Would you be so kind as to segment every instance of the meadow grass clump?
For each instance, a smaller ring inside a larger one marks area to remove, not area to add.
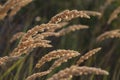
[[[116,50],[116,47],[119,42],[114,43],[111,39],[110,41],[106,38],[119,38],[120,36],[119,32],[120,32],[119,28],[116,29],[116,26],[120,26],[119,23],[112,21],[118,19],[119,22],[119,14],[120,12],[119,3],[111,9],[112,14],[106,15],[107,13],[108,6],[113,4],[117,1],[108,0],[101,6],[94,4],[97,6],[93,9],[89,9],[95,5],[89,5],[88,9],[79,9],[76,7],[79,5],[73,5],[77,8],[67,8],[70,5],[66,4],[66,9],[61,10],[61,12],[59,10],[55,12],[50,9],[49,5],[46,7],[49,9],[41,11],[41,9],[37,9],[35,3],[32,1],[39,2],[40,0],[35,1],[36,0],[7,0],[0,4],[0,21],[2,26],[0,30],[0,43],[6,42],[7,47],[2,49],[0,44],[0,51],[5,50],[2,52],[2,57],[0,57],[0,80],[75,80],[73,79],[80,80],[92,80],[96,79],[103,80],[119,80],[119,65],[118,63],[119,50]],[[17,29],[18,31],[11,27],[16,25],[18,22],[20,26],[24,26],[24,30]],[[31,5],[32,6],[30,10],[26,6],[25,12],[26,14],[22,14],[23,13],[20,9],[29,4],[32,3]],[[42,12],[39,18],[41,19],[36,22],[34,19],[40,11]],[[107,42],[103,42],[105,45],[99,42],[104,40],[108,40]],[[101,53],[107,53],[105,54],[97,54],[101,49]],[[112,60],[118,60],[117,62],[112,63],[111,64]],[[111,54],[116,51],[116,55]],[[40,2],[41,6],[42,5],[44,1]],[[49,16],[50,13],[50,16],[52,12],[53,17]],[[2,41],[1,33],[4,39]],[[22,17],[18,17],[21,13]],[[13,19],[21,19],[17,21]],[[6,34],[2,33],[6,30]],[[21,12],[20,14],[17,15],[15,14]],[[25,26],[20,24],[25,23]],[[78,1],[77,4],[82,3]],[[57,8],[61,3],[55,7]],[[85,2],[86,6],[88,1]],[[8,25],[10,27],[4,27]],[[85,28],[88,31],[84,31]],[[104,75],[106,76],[98,76],[100,75]],[[35,14],[31,14],[31,12],[34,13]],[[107,77],[106,75],[111,75]],[[60,12],[61,13],[56,13],[56,12]],[[53,14],[56,14],[55,17]],[[21,20],[24,17],[22,21]],[[95,54],[97,55],[93,56]],[[115,73],[114,70],[112,70],[115,69]]]
[[[33,50],[38,47],[44,47],[42,48],[51,47],[53,46],[49,43],[52,41],[48,40],[47,41],[47,37],[53,36],[57,37],[62,36],[71,32],[74,31],[82,29],[86,29],[89,27],[85,25],[73,25],[63,29],[62,27],[68,24],[69,23],[63,21],[68,21],[74,18],[81,17],[81,18],[85,17],[86,18],[90,18],[89,14],[90,15],[95,16],[97,15],[100,16],[100,13],[93,11],[83,11],[71,10],[66,10],[62,12],[51,18],[51,19],[48,23],[44,24],[38,25],[30,29],[26,32],[20,32],[16,34],[11,38],[10,42],[12,42],[17,39],[21,37],[20,41],[17,47],[11,52],[7,58],[5,57],[0,58],[1,65],[5,63],[8,59],[10,57],[19,57],[25,54],[29,55],[29,53]],[[60,50],[55,50],[50,52],[41,58],[36,65],[35,68],[39,68],[39,69],[46,63],[54,59],[57,59],[50,68],[46,71],[42,72],[38,72],[31,75],[26,78],[26,80],[34,80],[38,77],[40,77],[48,74],[57,67],[61,65],[63,65],[61,64],[68,61],[68,59],[72,59],[72,58],[80,55],[80,53],[76,51],[72,50],[58,49]],[[82,59],[82,62],[90,57],[98,51],[101,49],[99,48],[92,50],[80,58],[81,59],[77,61],[77,65],[79,65],[81,62]],[[91,72],[98,74],[102,74],[99,69],[97,73],[97,68],[95,71],[93,67],[93,70],[92,70],[88,68],[84,73],[84,71],[82,72],[83,74],[87,72],[88,73],[93,73]],[[69,79],[69,75],[70,75],[73,73],[71,73],[67,75]],[[54,76],[49,79],[52,79],[54,77]],[[73,66],[69,69],[73,68]],[[76,69],[78,68],[76,65]],[[83,68],[81,67],[79,68],[81,68],[80,70]],[[58,80],[60,78],[56,79]],[[74,71],[73,72],[74,74]]]

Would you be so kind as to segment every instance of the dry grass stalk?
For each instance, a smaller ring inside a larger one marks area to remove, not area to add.
[[[107,23],[110,24],[114,19],[118,18],[118,14],[120,13],[120,6],[117,8],[116,8],[110,16],[110,18],[109,18]]]
[[[34,80],[38,77],[41,77],[50,73],[49,69],[48,71],[41,72],[35,73],[27,77],[25,80]]]
[[[81,29],[85,29],[90,28],[88,26],[84,25],[73,25],[71,26],[70,26],[67,28],[61,30],[56,33],[55,36],[58,36],[56,37],[61,36],[62,36],[73,31],[80,30]]]
[[[13,36],[10,40],[11,43],[23,36],[25,33],[23,32],[19,32],[14,35]]]
[[[107,31],[99,36],[97,37],[97,41],[102,41],[108,38],[120,38],[120,30],[118,29],[115,30]]]
[[[36,65],[36,68],[40,68],[41,66],[47,62],[52,60],[55,59],[68,55],[75,54],[80,54],[76,51],[70,50],[55,50],[51,52],[50,52],[41,58]]]
[[[31,0],[8,0],[5,4],[1,6],[0,11],[0,20],[4,19],[5,17],[6,16],[7,16],[8,11],[11,10],[10,15],[8,16],[13,16],[14,15],[23,7],[33,1]]]
[[[84,55],[80,57],[80,58],[76,63],[76,65],[79,65],[86,60],[96,53],[102,49],[100,48],[96,48],[92,50],[91,50]]]
[[[63,63],[68,61],[68,60],[72,58],[80,55],[81,54],[75,53],[71,53],[73,54],[66,55],[63,57],[62,57],[54,62],[53,65],[48,69],[51,70],[52,70],[59,66]]]
[[[74,66],[69,67],[71,68],[67,68],[63,70],[62,70],[59,72],[55,74],[50,78],[47,80],[63,80],[67,79],[65,80],[72,78],[74,76],[86,75],[90,74],[103,75],[107,75],[110,73],[106,72],[108,71],[102,70],[99,68],[88,67],[84,66],[82,67]]]

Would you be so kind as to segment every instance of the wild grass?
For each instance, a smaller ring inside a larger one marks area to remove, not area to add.
[[[108,6],[112,4],[113,0],[107,0],[102,7],[100,6],[99,8],[92,10],[82,9],[66,9],[59,11],[57,11],[58,13],[52,17],[47,17],[47,16],[44,18],[48,18],[46,22],[38,20],[37,22],[33,23],[31,22],[30,18],[23,20],[24,23],[25,20],[26,27],[24,24],[24,30],[17,31],[15,32],[11,32],[14,28],[10,25],[10,27],[6,27],[5,28],[6,24],[17,24],[17,22],[13,20],[16,19],[14,18],[20,19],[19,15],[19,11],[21,11],[23,7],[27,6],[29,3],[34,4],[34,0],[6,0],[6,2],[2,3],[0,6],[0,19],[2,23],[1,24],[1,31],[6,29],[6,33],[4,35],[0,35],[5,39],[4,37],[8,36],[8,37],[5,41],[6,46],[8,47],[3,48],[2,54],[4,54],[0,58],[0,80],[79,80],[87,80],[85,79],[92,80],[96,79],[99,80],[119,80],[119,65],[115,65],[119,63],[119,49],[116,47],[119,42],[115,41],[115,45],[112,40],[107,38],[119,38],[120,36],[119,31],[120,33],[119,28],[110,28],[112,24],[112,26],[119,26],[119,23],[114,24],[114,20],[120,19],[119,18],[119,4],[108,17],[106,20],[105,14],[105,10],[106,12]],[[34,19],[33,18],[32,14],[28,12],[27,16],[29,17],[31,14],[31,19]],[[38,14],[39,9],[35,9],[38,11],[32,13]],[[0,44],[2,45],[3,39],[1,38]],[[111,60],[118,60],[115,62],[111,62]],[[7,35],[5,35],[12,33],[13,33],[11,36]],[[96,54],[99,50],[101,54]],[[114,52],[116,52],[118,56],[115,56]],[[34,8],[33,5],[31,9]],[[113,45],[114,46],[109,46],[109,45]],[[16,28],[18,27],[20,26],[16,26]],[[113,69],[115,69],[115,73],[114,71]],[[29,6],[28,9],[30,8]],[[97,75],[99,76],[94,76]],[[8,23],[7,22],[8,19]]]

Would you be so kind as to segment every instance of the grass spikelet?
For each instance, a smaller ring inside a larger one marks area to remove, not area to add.
[[[115,30],[107,31],[102,34],[101,35],[97,37],[97,41],[102,41],[108,38],[120,38],[120,30],[118,29]]]
[[[80,58],[76,63],[76,65],[79,65],[86,60],[96,53],[102,49],[100,48],[96,48],[92,50],[91,50],[84,55],[80,57]]]
[[[55,59],[68,55],[75,54],[80,54],[76,51],[70,50],[55,50],[51,52],[50,52],[41,58],[38,62],[35,67],[38,68],[39,68],[44,64],[47,62],[52,60]]]
[[[0,57],[0,65],[1,67],[5,65],[7,65],[5,64],[19,59],[19,57],[13,57],[15,56],[8,57],[10,56],[3,56],[5,57]]]
[[[119,13],[120,13],[120,6],[117,8],[116,8],[110,16],[110,18],[109,18],[107,23],[110,24],[113,20],[117,18]]]
[[[55,28],[60,26],[56,24],[43,24],[39,26],[36,26],[33,28],[27,31],[27,33],[23,35],[23,37],[21,39],[19,45],[18,43],[18,47],[15,48],[10,55],[15,56],[20,56],[22,54],[26,53],[26,51],[30,48],[31,50],[31,48],[39,46],[40,47],[52,47],[49,43],[48,45],[49,40],[48,42],[47,40],[47,44],[45,40],[41,40],[39,41],[36,37],[37,41],[32,38],[39,32],[44,32],[44,30],[54,29]],[[43,37],[46,35],[42,35]],[[47,34],[46,38],[48,36]]]
[[[100,12],[92,11],[84,11],[87,15],[94,16],[101,16],[101,13]]]
[[[87,67],[86,66],[80,67],[76,66],[72,66],[69,68],[65,68],[67,69],[62,70],[59,72],[55,74],[50,78],[47,80],[63,80],[67,79],[65,80],[72,78],[74,76],[86,75],[90,74],[103,75],[108,75],[109,73],[107,71],[103,70],[99,69],[101,68]]]
[[[44,32],[46,30],[52,29],[56,29],[56,27],[61,27],[57,24],[51,24],[47,23],[49,24],[44,24],[38,25],[27,31],[27,32],[23,37],[21,41],[22,42],[26,40],[28,40],[29,37],[33,37],[34,36],[39,32]]]
[[[90,28],[88,26],[84,25],[74,25],[70,26],[67,28],[61,30],[57,32],[55,36],[62,36],[73,31],[80,30],[81,29],[85,29]]]
[[[14,35],[13,36],[10,40],[10,44],[11,43],[23,36],[25,33],[23,32],[19,32]]]
[[[25,80],[34,80],[38,77],[41,77],[50,73],[49,69],[48,71],[41,72],[35,73],[27,77]]]
[[[34,0],[19,0],[19,2],[12,7],[12,11],[10,12],[9,17],[14,16],[20,9],[33,1]]]
[[[68,21],[74,18],[78,18],[79,17],[84,18],[82,17],[86,18],[90,18],[89,14],[88,16],[84,11],[70,10],[72,11],[68,10],[66,10],[52,17],[50,21],[48,22],[51,23],[59,23],[63,21]]]
[[[11,16],[15,15],[21,8],[33,1],[34,0],[8,0],[5,4],[1,6],[0,11],[0,20],[4,19],[6,15],[7,17],[7,15]],[[11,15],[7,14],[9,10],[11,10],[10,14]]]
[[[33,50],[33,48],[41,47],[45,47],[43,48],[48,47],[52,47],[49,43],[51,42],[48,40],[32,40],[31,38],[31,41],[28,41],[24,42],[13,50],[13,52],[9,55],[12,56],[19,56],[23,54],[28,54],[29,51]]]
[[[90,15],[95,16],[101,16],[101,13],[93,11],[83,11],[73,10],[69,11],[71,10],[66,10],[52,17],[50,21],[48,22],[51,23],[58,23],[64,21],[68,21],[74,18],[79,18],[77,17],[86,18],[90,18],[89,14]]]
[[[63,27],[69,24],[67,23],[69,22],[61,22],[60,24],[59,22],[59,27],[53,28],[54,29],[49,29],[48,32],[54,32],[54,31]]]
[[[38,34],[32,38],[35,40],[36,39],[43,39],[51,36],[55,36],[57,34],[54,32],[43,32],[45,33]]]
[[[80,55],[81,54],[75,53],[71,53],[73,54],[65,55],[65,56],[60,58],[53,63],[53,65],[48,69],[51,70],[52,70],[59,66],[63,63],[68,61],[68,60],[72,58]]]

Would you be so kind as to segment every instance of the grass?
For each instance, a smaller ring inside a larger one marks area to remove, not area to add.
[[[70,26],[76,24],[80,24],[89,26],[89,28],[88,29],[72,32],[64,36],[56,37],[58,38],[51,36],[53,37],[44,38],[51,41],[50,46],[52,43],[53,47],[51,48],[40,48],[44,46],[39,45],[40,47],[36,46],[33,50],[29,43],[26,49],[29,47],[28,51],[29,53],[29,50],[32,50],[29,54],[25,55],[27,54],[20,53],[19,57],[21,56],[23,57],[18,60],[13,62],[11,61],[9,66],[7,66],[7,69],[3,70],[1,68],[0,66],[1,71],[0,72],[0,79],[3,80],[24,80],[29,76],[35,73],[47,70],[57,59],[53,60],[52,61],[47,63],[40,68],[41,69],[36,69],[35,66],[37,64],[38,60],[51,51],[59,49],[64,49],[68,50],[69,49],[77,51],[81,53],[81,56],[85,54],[90,50],[91,50],[98,47],[102,47],[101,51],[99,52],[88,60],[82,63],[79,67],[84,66],[100,67],[105,70],[109,72],[109,76],[97,76],[93,75],[74,77],[73,80],[87,80],[85,79],[92,80],[96,79],[99,80],[118,80],[120,79],[119,60],[119,51],[120,53],[119,47],[119,32],[111,35],[111,33],[105,36],[110,37],[108,39],[103,36],[105,40],[104,40],[100,42],[97,41],[98,36],[106,32],[112,31],[116,29],[117,30],[119,30],[120,23],[119,16],[119,9],[118,12],[118,16],[111,21],[111,15],[116,15],[115,11],[120,5],[120,1],[118,0],[113,1],[105,7],[104,8],[103,3],[105,4],[108,2],[103,0],[101,1],[97,0],[93,2],[92,0],[88,1],[80,1],[78,0],[74,1],[72,0],[68,1],[70,2],[61,0],[62,1],[57,1],[53,0],[49,1],[49,5],[46,5],[46,1],[38,0],[34,0],[34,1],[30,3],[26,6],[19,8],[22,9],[18,11],[15,15],[10,18],[8,14],[5,18],[1,18],[0,25],[0,53],[1,58],[5,56],[11,56],[10,54],[14,49],[15,48],[21,44],[21,42],[20,42],[22,38],[13,42],[14,43],[9,43],[9,42],[13,35],[17,33],[18,32],[26,32],[27,35],[27,31],[33,28],[37,25],[41,25],[43,23],[47,24],[50,20],[52,16],[63,11],[67,9],[70,9],[70,11],[76,9],[79,11],[81,10],[98,11],[104,14],[101,17],[91,16],[90,15],[91,19],[82,18],[72,19],[69,23],[68,25],[64,26],[65,29]],[[69,60],[60,66],[54,69],[52,72],[45,76],[37,78],[36,80],[46,80],[46,79],[51,77],[58,72],[68,67],[69,68],[76,63],[76,61],[81,57],[79,56],[78,56],[74,58],[70,60]],[[35,19],[38,16],[40,16],[41,20],[36,22]],[[103,12],[100,9],[101,6],[103,6]],[[60,31],[61,29],[57,29],[56,33]],[[116,37],[117,35],[118,39],[110,39]],[[50,44],[44,41],[42,42],[45,42],[45,45]],[[29,40],[28,36],[26,39],[28,38],[28,40]],[[41,31],[40,33],[37,34],[41,34]],[[1,3],[2,5],[2,0]]]

